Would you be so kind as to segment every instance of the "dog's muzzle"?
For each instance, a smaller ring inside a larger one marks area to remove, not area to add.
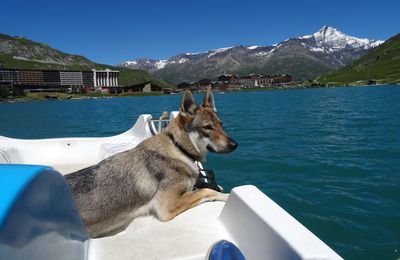
[[[207,145],[207,150],[211,152],[222,153],[229,153],[233,151],[237,148],[238,144],[238,143],[231,138],[230,138],[225,146],[218,146],[217,149],[209,145]]]

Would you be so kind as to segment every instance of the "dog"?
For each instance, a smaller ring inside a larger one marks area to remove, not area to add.
[[[222,127],[222,122],[217,113],[212,92],[209,88],[201,105],[197,105],[193,96],[189,90],[184,91],[179,113],[176,118],[167,126],[163,132],[145,140],[132,149],[112,156],[93,166],[78,171],[65,176],[73,195],[81,216],[90,237],[95,238],[113,235],[123,231],[138,216],[153,215],[161,221],[169,221],[179,214],[204,202],[211,201],[226,201],[229,194],[224,194],[208,188],[193,189],[199,174],[199,169],[195,161],[204,162],[207,152],[224,153],[229,153],[237,148],[238,143],[226,134]]]

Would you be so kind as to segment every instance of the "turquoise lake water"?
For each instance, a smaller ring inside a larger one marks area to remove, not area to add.
[[[400,86],[388,86],[384,87],[337,88],[230,93],[215,95],[217,107],[227,132],[240,144],[234,153],[226,155],[209,155],[206,167],[214,169],[220,184],[227,190],[239,185],[254,184],[346,259],[396,259],[400,257]],[[117,134],[130,128],[140,114],[147,113],[157,116],[163,111],[177,110],[180,102],[180,95],[167,96],[32,102],[0,104],[0,135],[18,138],[35,138],[81,136],[105,136]],[[202,95],[196,95],[199,102]]]

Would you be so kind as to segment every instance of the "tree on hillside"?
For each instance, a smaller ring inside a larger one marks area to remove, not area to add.
[[[0,100],[7,99],[9,96],[10,95],[8,87],[4,86],[0,86]]]

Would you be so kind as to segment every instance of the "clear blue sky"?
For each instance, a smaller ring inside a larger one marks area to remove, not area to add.
[[[84,1],[68,0],[60,1],[24,0],[4,0],[1,4],[1,14],[0,33],[23,36],[41,42],[68,53],[83,55],[94,61],[107,64],[116,64],[126,60],[144,57],[159,59],[164,59],[182,52],[195,52],[236,45],[270,45],[292,37],[315,32],[324,25],[333,26],[345,33],[354,36],[385,40],[400,32],[400,0],[363,1],[349,0],[324,1],[320,0],[256,1],[252,0],[242,1],[226,0],[220,1],[199,0],[119,1]]]

